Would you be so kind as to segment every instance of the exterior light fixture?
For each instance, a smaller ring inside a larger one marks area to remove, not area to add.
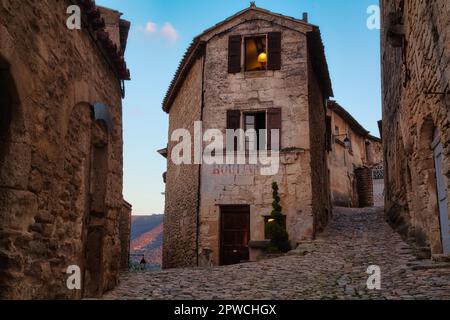
[[[345,139],[341,142],[344,143],[344,145],[346,149],[351,150],[352,148],[352,143],[348,136],[348,134],[345,134],[341,135],[333,135],[333,138],[336,138],[345,136]]]
[[[344,142],[346,149],[350,149],[348,150],[352,149],[352,144],[351,140],[347,137],[346,137],[343,142]]]
[[[262,63],[267,63],[267,54],[265,52],[261,52],[263,53],[259,54],[258,58],[258,62],[264,64]]]

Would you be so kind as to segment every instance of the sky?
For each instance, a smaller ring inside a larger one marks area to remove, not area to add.
[[[124,154],[124,198],[133,205],[133,214],[138,215],[164,213],[164,186],[162,175],[166,170],[166,160],[156,152],[166,146],[168,137],[168,116],[162,110],[161,104],[171,80],[183,55],[193,38],[204,30],[249,6],[249,0],[237,0],[97,0],[96,4],[122,11],[124,19],[131,21],[132,25],[127,47],[126,58],[133,80],[126,82],[126,95],[123,106]],[[345,108],[367,129],[375,136],[379,136],[377,122],[381,117],[380,44],[379,30],[371,30],[367,27],[368,7],[372,5],[378,5],[378,0],[258,0],[256,6],[289,16],[301,18],[304,11],[309,13],[309,22],[320,27],[322,35],[334,91],[335,99]]]

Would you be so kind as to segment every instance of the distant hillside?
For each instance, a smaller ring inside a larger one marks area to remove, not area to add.
[[[163,223],[163,217],[162,213],[157,215],[139,216],[132,216],[131,234],[131,238],[132,242],[134,240],[143,234],[151,230],[159,225]]]
[[[131,237],[131,258],[133,263],[139,263],[139,262],[144,254],[149,269],[157,269],[161,267],[162,259],[163,222],[163,215],[153,215],[149,216],[132,216]]]

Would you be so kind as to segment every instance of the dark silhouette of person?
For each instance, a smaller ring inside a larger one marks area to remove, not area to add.
[[[145,257],[146,256],[142,255],[142,260],[141,258],[140,264],[141,270],[145,270],[147,262],[146,263]]]

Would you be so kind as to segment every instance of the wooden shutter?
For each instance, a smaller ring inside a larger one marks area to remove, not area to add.
[[[237,73],[241,72],[241,55],[242,37],[240,36],[231,36],[229,37],[228,58],[228,72],[231,73]]]
[[[268,35],[268,58],[267,69],[270,70],[280,70],[281,68],[281,32],[270,32]]]
[[[241,127],[241,120],[240,122],[241,116],[241,112],[238,110],[228,110],[227,113],[227,129],[236,130],[240,129]],[[234,142],[234,150],[237,151],[238,149],[238,139],[239,138],[235,137]]]
[[[332,151],[332,120],[331,116],[326,116],[326,150],[328,151]]]
[[[231,129],[235,130],[240,129],[240,116],[241,114],[239,110],[228,110],[227,113],[227,129]]]
[[[282,113],[281,108],[272,108],[268,110],[267,115],[268,117],[267,121],[268,139],[268,150],[272,150],[272,137],[271,130],[279,129],[279,147],[280,151],[282,149],[281,145],[282,125]]]

